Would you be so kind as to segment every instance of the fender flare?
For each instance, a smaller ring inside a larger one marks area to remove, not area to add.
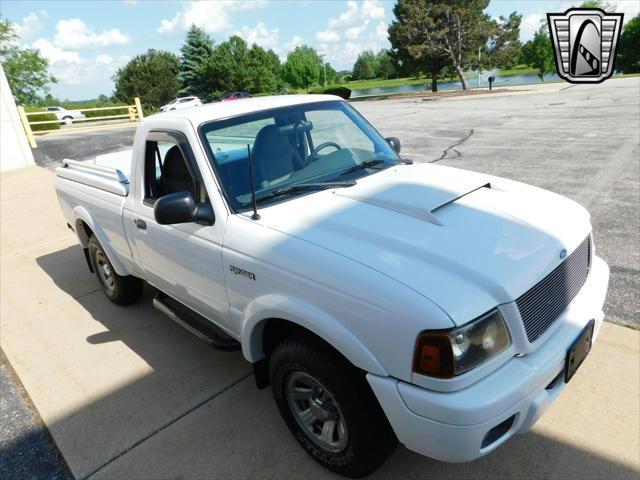
[[[338,320],[317,307],[299,299],[274,294],[259,297],[251,302],[246,308],[242,322],[241,341],[243,354],[248,361],[254,363],[264,358],[263,345],[262,340],[264,327],[269,319],[280,319],[296,324],[317,335],[338,351],[354,365],[362,370],[382,376],[388,376],[387,372],[378,360],[357,337]]]
[[[80,222],[84,222],[91,230],[98,240],[105,252],[116,273],[121,276],[126,276],[130,274],[120,261],[116,253],[111,247],[110,243],[106,234],[94,219],[90,212],[82,206],[77,206],[73,208],[74,227],[77,235],[82,247],[86,249],[89,238],[79,224]]]

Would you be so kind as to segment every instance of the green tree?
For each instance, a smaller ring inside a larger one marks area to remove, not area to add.
[[[536,70],[540,79],[544,82],[544,75],[549,72],[555,70],[554,56],[550,39],[546,25],[542,25],[535,34],[533,39],[526,42],[522,49],[522,58],[525,63]]]
[[[376,56],[376,69],[375,76],[378,78],[382,78],[386,79],[398,76],[397,75],[397,68],[396,59],[389,50],[383,49],[378,52]]]
[[[167,103],[178,95],[179,89],[177,77],[180,61],[176,55],[170,52],[151,49],[144,53],[135,57],[117,71],[112,78],[115,84],[114,98],[131,105],[135,96],[140,98],[142,103],[147,107],[155,109]]]
[[[318,81],[322,64],[322,60],[314,49],[306,45],[296,47],[296,48],[288,54],[287,59],[282,68],[282,75],[285,81],[294,88],[304,88],[308,90],[309,86]]]
[[[41,56],[38,50],[32,49],[20,49],[15,43],[16,37],[13,26],[9,21],[0,19],[0,61],[12,93],[19,105],[37,105],[44,101],[44,96],[49,92],[49,83],[56,83],[56,79],[48,71],[49,61]]]
[[[320,73],[324,82],[324,73],[326,70],[326,75],[327,85],[335,84],[337,82],[338,74],[334,68],[328,63],[327,62],[324,66],[324,71]]]
[[[589,0],[583,2],[580,6],[580,8],[592,8],[590,9],[598,8],[603,10],[608,13],[615,12],[618,7],[614,4],[600,0]]]
[[[389,40],[393,48],[393,53],[399,66],[400,72],[405,75],[417,75],[422,73],[431,78],[431,92],[438,92],[438,77],[443,69],[450,64],[450,57],[439,49],[425,48],[416,34],[409,26],[415,23],[409,20],[418,14],[413,8],[413,4],[400,2],[393,8],[396,19],[389,28]]]
[[[620,69],[625,73],[640,73],[640,14],[626,24],[620,38],[620,44],[618,48],[617,59],[617,63],[616,67]]]
[[[377,56],[371,51],[363,51],[358,57],[353,67],[352,74],[352,78],[355,80],[371,79],[376,77],[378,66]]]
[[[187,95],[205,96],[207,92],[207,83],[203,75],[202,69],[211,55],[214,48],[213,43],[209,36],[199,27],[192,25],[187,34],[185,42],[181,48],[180,62],[178,76],[178,80],[180,87],[180,94]]]
[[[251,90],[252,75],[249,69],[249,65],[251,57],[247,44],[240,36],[232,36],[226,41],[218,45],[214,50],[203,69],[203,76],[206,80],[207,91],[209,96],[219,96],[232,91],[240,91]]]
[[[274,93],[282,87],[280,79],[280,73],[281,67],[279,57],[271,49],[267,51],[258,45],[254,44],[248,53],[248,62],[247,67],[249,74],[249,84],[246,89],[252,93]]]
[[[512,12],[509,17],[499,16],[499,28],[496,35],[490,39],[485,49],[486,55],[482,56],[486,60],[482,66],[491,68],[495,67],[508,68],[514,66],[520,57],[522,52],[522,45],[519,39],[520,35],[520,26],[522,19],[522,15],[516,12]]]
[[[497,34],[498,25],[484,12],[490,0],[399,0],[393,10],[395,18],[389,29],[389,38],[393,47],[397,49],[405,49],[415,61],[438,63],[445,60],[453,68],[460,79],[463,89],[468,89],[468,84],[463,70],[476,62],[478,48],[486,44],[491,37]]]

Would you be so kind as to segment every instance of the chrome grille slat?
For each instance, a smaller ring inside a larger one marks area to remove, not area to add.
[[[533,287],[519,297],[516,301],[525,329],[529,342],[534,342],[549,328],[575,297],[586,281],[590,267],[591,259],[591,237],[589,236],[557,267]]]

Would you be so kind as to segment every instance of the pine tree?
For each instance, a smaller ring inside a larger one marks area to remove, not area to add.
[[[178,80],[180,87],[180,95],[195,95],[201,97],[207,97],[208,93],[205,83],[203,80],[202,69],[213,52],[213,43],[209,36],[199,27],[192,25],[187,34],[185,42],[181,48],[180,67],[179,66]]]

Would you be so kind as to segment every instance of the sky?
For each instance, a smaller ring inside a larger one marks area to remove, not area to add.
[[[51,89],[51,93],[61,99],[76,100],[94,98],[101,94],[111,95],[113,91],[112,75],[133,57],[151,48],[168,50],[178,54],[190,24],[201,26],[218,44],[236,33],[250,43],[273,49],[284,61],[288,52],[303,44],[314,46],[336,70],[350,69],[361,51],[388,48],[387,29],[393,18],[394,0],[361,0],[357,1],[327,0],[230,0],[196,1],[109,0],[61,1],[1,0],[0,15],[15,24],[20,46],[38,49],[50,62],[50,71],[59,80]],[[577,2],[557,1],[519,1],[491,0],[487,13],[496,18],[516,11],[522,14],[521,38],[523,42],[531,38],[547,12],[562,12]],[[625,23],[640,12],[640,0],[613,0],[619,12],[625,12]]]

